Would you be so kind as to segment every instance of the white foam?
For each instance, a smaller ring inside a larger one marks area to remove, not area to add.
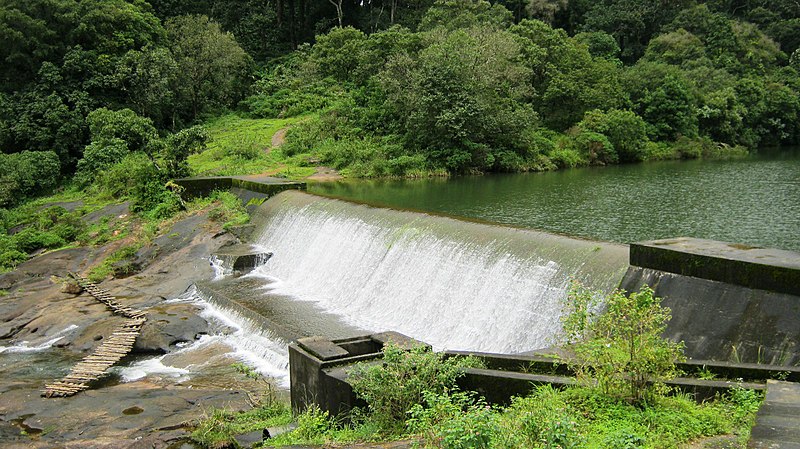
[[[227,355],[252,367],[259,373],[274,380],[278,386],[285,388],[289,387],[288,356],[287,343],[277,338],[273,338],[245,317],[232,310],[224,309],[203,299],[198,293],[196,287],[193,286],[183,294],[176,298],[166,301],[170,303],[190,302],[202,308],[200,315],[206,320],[226,329],[211,335],[204,335],[199,339],[181,348],[173,354],[200,350],[209,345],[217,343],[222,343],[230,348],[231,352]],[[153,374],[159,373],[165,355],[151,360],[158,360],[158,363],[136,366],[137,370],[144,371],[147,376],[147,369],[154,369]],[[202,366],[188,366],[187,373],[198,370]],[[127,377],[133,380],[140,379],[131,372]]]
[[[0,353],[19,353],[43,351],[52,347],[56,343],[66,337],[68,333],[79,327],[76,325],[70,325],[58,332],[50,339],[38,344],[31,346],[30,341],[22,341],[17,345],[5,347],[0,346]]]
[[[118,370],[124,382],[132,382],[146,377],[152,375],[156,375],[173,377],[183,381],[190,374],[190,370],[168,366],[163,364],[163,356],[139,361],[128,367],[124,367]]]
[[[213,254],[209,259],[210,264],[214,271],[214,276],[213,280],[218,280],[232,273],[232,269],[229,268],[223,260]]]
[[[345,322],[359,328],[379,331],[392,329],[430,343],[437,349],[457,349],[502,352],[519,352],[547,346],[560,330],[559,313],[569,280],[569,273],[558,263],[535,254],[512,254],[506,250],[508,243],[489,240],[473,240],[457,235],[452,238],[444,238],[429,227],[435,225],[426,221],[403,223],[399,229],[394,221],[382,222],[379,216],[361,217],[351,213],[306,206],[299,209],[283,209],[274,214],[258,240],[259,244],[274,252],[273,257],[250,275],[264,277],[264,288],[272,293],[286,295],[301,301],[313,301],[325,311],[340,316]]]
[[[221,341],[234,349],[232,356],[252,366],[256,371],[265,376],[274,378],[282,386],[288,386],[288,354],[287,343],[278,338],[271,336],[234,310],[224,309],[203,299],[198,296],[195,302],[203,308],[201,316],[210,321],[216,321],[234,330],[232,332],[221,335]]]

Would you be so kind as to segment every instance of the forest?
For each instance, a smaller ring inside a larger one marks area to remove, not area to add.
[[[189,157],[206,149],[210,139],[206,123],[227,113],[250,119],[294,119],[282,152],[284,159],[300,167],[322,163],[355,177],[406,177],[471,173],[531,171],[665,159],[738,156],[762,147],[800,144],[800,3],[790,0],[496,0],[197,0],[3,0],[0,9],[0,207],[11,207],[64,186],[102,191],[114,197],[131,199],[134,212],[171,209],[177,203],[167,181],[195,173]],[[233,148],[230,155],[246,159],[249,151]]]

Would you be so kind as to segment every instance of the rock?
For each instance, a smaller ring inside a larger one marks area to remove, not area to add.
[[[272,257],[272,253],[257,250],[252,245],[233,245],[221,249],[212,255],[218,260],[225,272],[231,272],[235,274],[244,274],[262,265]]]
[[[246,225],[231,226],[228,231],[242,241],[249,241],[255,230],[255,226],[251,224],[244,224]]]
[[[262,429],[235,436],[234,438],[239,447],[246,448],[251,448],[254,444],[259,443],[270,436],[267,429]]]
[[[128,277],[141,271],[142,267],[141,265],[134,261],[126,259],[112,263],[111,267],[114,277],[120,279]]]
[[[21,419],[27,427],[49,430],[39,436],[39,441],[46,443],[43,447],[65,447],[58,442],[70,442],[68,447],[101,447],[116,448],[139,447],[155,447],[166,448],[170,444],[188,436],[187,424],[202,416],[203,412],[213,408],[224,408],[235,411],[248,409],[247,396],[234,391],[217,389],[207,390],[176,387],[166,388],[140,381],[86,391],[68,399],[55,399],[41,398],[38,391],[29,392],[18,389],[5,392],[0,407],[0,420],[10,422]],[[128,445],[131,441],[148,439],[156,443],[152,436],[168,444]],[[130,409],[138,412],[131,415]]]
[[[178,343],[193,341],[209,331],[209,324],[198,315],[198,308],[190,304],[168,304],[161,306],[156,306],[149,310],[147,321],[142,328],[141,332],[134,345],[133,352],[138,353],[166,353]]]
[[[290,424],[283,426],[270,427],[264,430],[265,434],[264,439],[274,438],[282,434],[295,430],[297,427],[297,423],[290,423]]]
[[[62,283],[61,292],[64,293],[76,295],[83,293],[83,288],[78,285],[75,281],[66,281]]]

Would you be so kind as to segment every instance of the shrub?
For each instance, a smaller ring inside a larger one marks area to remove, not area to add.
[[[600,133],[589,131],[579,130],[576,135],[571,136],[567,143],[569,147],[576,151],[585,160],[592,165],[597,165],[616,164],[619,159],[616,151],[613,145],[606,136]]]
[[[512,403],[506,411],[505,420],[511,425],[510,440],[506,446],[517,447],[541,447],[551,449],[559,448],[569,449],[582,447],[582,440],[577,428],[577,423],[573,417],[575,413],[571,406],[565,401],[565,396],[550,385],[539,386],[530,396],[513,398]]]
[[[130,208],[132,212],[143,214],[155,219],[162,219],[170,217],[182,209],[183,205],[179,196],[167,188],[165,183],[160,181],[157,177],[135,186],[131,192],[131,204]]]
[[[241,158],[245,160],[252,160],[256,159],[264,153],[264,148],[259,145],[254,138],[241,138],[236,141],[222,148],[225,156]]]
[[[477,366],[478,362],[471,358],[444,358],[443,354],[433,352],[425,346],[418,346],[407,351],[393,344],[387,344],[383,350],[383,362],[379,364],[359,364],[350,373],[354,392],[367,402],[371,418],[379,428],[388,433],[400,430],[406,419],[406,414],[414,405],[423,403],[426,394],[444,394],[456,390],[456,379],[462,375],[463,369],[469,366]]]
[[[188,176],[190,171],[187,159],[189,155],[199,153],[205,150],[210,137],[208,129],[203,126],[197,125],[180,131],[168,136],[161,151],[161,155],[163,159],[164,178],[171,179]]]
[[[209,212],[209,218],[214,221],[223,223],[223,229],[227,229],[232,226],[244,224],[249,220],[249,215],[242,203],[240,199],[233,194],[227,191],[213,191],[209,198],[214,205]]]
[[[27,260],[28,256],[26,253],[13,249],[9,249],[5,248],[0,254],[0,271],[8,270],[14,268],[21,263]]]
[[[127,143],[121,139],[115,138],[108,139],[104,138],[92,142],[84,149],[83,158],[78,162],[76,174],[75,178],[79,184],[86,185],[90,183],[103,171],[107,168],[121,161],[129,152]]]
[[[605,112],[598,110],[588,111],[578,125],[580,129],[602,134],[607,137],[621,162],[643,161],[645,154],[645,147],[648,141],[647,132],[647,123],[635,113],[631,111],[612,109]]]
[[[60,163],[57,153],[50,151],[23,151],[19,153],[7,154],[0,154],[0,206],[12,206],[18,204],[20,200],[39,194],[52,193],[52,189],[58,184],[60,177]]]
[[[586,161],[576,149],[568,147],[559,147],[554,149],[547,155],[552,163],[559,168],[571,168],[586,165]]]
[[[644,155],[644,160],[652,161],[657,160],[662,160],[679,159],[680,155],[673,147],[666,143],[662,142],[658,142],[648,141],[645,146]]]
[[[735,157],[747,155],[746,148],[739,146],[732,146],[722,143],[715,142],[707,137],[703,137],[691,138],[683,136],[675,141],[672,145],[673,151],[683,159],[714,158]]]
[[[605,394],[624,397],[636,404],[643,404],[652,399],[663,385],[661,381],[674,377],[676,373],[675,363],[683,359],[682,343],[674,343],[661,336],[670,318],[670,310],[660,305],[661,299],[653,296],[653,290],[645,285],[640,291],[627,295],[621,291],[616,291],[605,298],[605,312],[598,316],[594,313],[600,294],[590,291],[574,282],[568,297],[563,323],[568,346],[576,353],[575,369],[581,376],[590,375],[594,377]]]
[[[139,152],[126,155],[122,160],[109,167],[109,168],[97,174],[96,178],[95,185],[102,193],[115,198],[122,198],[126,197],[139,185],[146,183],[151,177],[155,175],[151,159],[144,154]]]
[[[332,425],[331,418],[327,411],[323,411],[315,404],[306,409],[305,411],[297,416],[297,428],[295,431],[298,436],[305,440],[313,440],[322,436],[331,429]]]
[[[41,231],[33,227],[27,227],[13,236],[16,243],[16,247],[20,250],[29,253],[36,250],[44,248],[52,249],[60,247],[66,244],[65,240],[52,232],[45,231]]]

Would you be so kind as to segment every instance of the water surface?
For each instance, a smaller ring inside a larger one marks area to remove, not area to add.
[[[800,251],[800,152],[797,148],[772,152],[744,159],[720,161],[676,161],[566,170],[557,172],[456,177],[448,179],[349,181],[309,184],[309,192],[385,207],[418,210],[621,243],[681,236],[703,238]]]

